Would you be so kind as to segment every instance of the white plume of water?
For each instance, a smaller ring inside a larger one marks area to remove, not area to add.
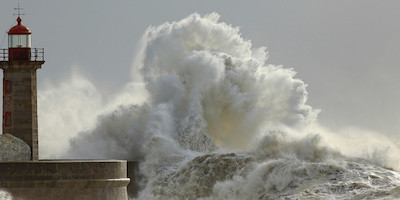
[[[312,110],[310,106],[306,105],[307,94],[304,82],[293,78],[295,72],[278,66],[266,65],[267,53],[264,48],[252,49],[251,42],[240,37],[239,29],[218,21],[219,16],[215,13],[204,17],[194,14],[179,22],[167,23],[157,27],[152,27],[147,30],[145,40],[148,42],[144,52],[142,73],[152,95],[150,100],[153,104],[168,103],[172,104],[179,114],[178,118],[188,119],[192,117],[199,121],[218,145],[237,147],[247,144],[249,138],[258,133],[262,127],[270,124],[303,125],[314,120],[317,112]]]
[[[78,134],[72,134],[69,149],[62,157],[77,158],[106,158],[136,160],[142,160],[140,170],[144,178],[138,199],[274,199],[286,197],[294,199],[299,198],[360,198],[364,195],[382,197],[399,195],[400,176],[397,172],[377,166],[368,161],[347,158],[331,148],[340,148],[340,145],[334,146],[317,135],[300,136],[302,132],[308,132],[315,121],[319,111],[306,104],[307,98],[306,86],[304,82],[294,77],[296,73],[292,69],[266,64],[267,56],[266,48],[254,48],[250,41],[242,38],[238,28],[218,21],[220,15],[214,13],[204,16],[193,14],[178,22],[166,23],[156,27],[149,27],[142,38],[142,46],[134,67],[136,74],[140,74],[138,88],[128,87],[106,106],[90,84],[78,84],[76,88],[83,85],[82,92],[89,88],[89,96],[85,96],[86,92],[79,93],[82,106],[94,99],[92,115],[98,117],[91,127],[85,129]],[[52,92],[43,92],[39,103],[51,100]],[[61,86],[61,94],[54,96],[68,99],[69,92]],[[143,94],[142,100],[138,101],[135,95],[126,94],[129,90],[139,91],[130,93]],[[38,115],[44,115],[58,109],[47,108]],[[44,137],[49,137],[50,131],[44,131]],[[351,196],[346,196],[346,191],[352,191]],[[45,152],[50,148],[45,146],[41,151]],[[354,173],[363,174],[359,178]]]
[[[80,131],[89,129],[93,127],[96,114],[101,110],[101,99],[99,94],[93,84],[82,76],[75,70],[71,74],[69,78],[58,85],[50,83],[45,84],[45,88],[43,90],[39,90],[38,99],[39,105],[38,114],[40,123],[39,132],[44,134],[39,134],[40,147],[39,152],[41,158],[53,158],[67,151],[69,147],[69,139],[76,136]]]
[[[3,200],[13,200],[13,196],[7,191],[2,189],[0,189],[0,199]]]
[[[176,147],[202,152],[208,152],[214,149],[213,140],[218,146],[246,148],[254,136],[260,133],[267,126],[276,125],[301,127],[306,125],[314,120],[318,111],[305,104],[307,97],[305,85],[302,81],[294,78],[295,72],[281,67],[265,64],[267,54],[264,48],[252,49],[251,42],[242,38],[239,33],[239,29],[218,21],[219,16],[215,13],[202,17],[196,13],[179,22],[167,23],[157,27],[151,27],[147,30],[143,39],[146,44],[143,49],[139,68],[149,94],[148,101],[142,105],[123,106],[110,114],[102,115],[99,119],[99,125],[94,129],[84,133],[73,139],[71,151],[72,155],[87,155],[87,146],[93,144],[94,148],[103,148],[105,144],[109,150],[105,152],[99,149],[95,151],[98,157],[111,157],[130,159],[136,158],[130,156],[131,150],[122,155],[120,150],[110,154],[113,149],[125,148],[142,144],[147,148],[151,139],[175,142],[180,144]],[[143,147],[134,147],[138,152],[143,152]],[[78,143],[83,140],[86,145]]]
[[[105,100],[94,85],[74,68],[64,81],[60,83],[46,82],[43,88],[38,91],[38,100],[39,104],[38,109],[39,123],[39,154],[41,159],[58,158],[66,157],[65,153],[70,147],[70,140],[75,137],[81,132],[88,131],[95,128],[98,123],[102,123],[101,119],[96,117],[103,113],[112,113],[110,117],[114,119],[118,115],[124,113],[129,114],[130,105],[143,102],[147,95],[143,88],[143,84],[135,83],[129,83],[112,99]],[[105,130],[115,127],[119,127],[124,122],[115,120],[108,120],[104,119],[104,122],[109,122],[103,126],[109,126]],[[96,148],[91,152],[73,155],[72,157],[85,158],[88,153],[93,157],[97,150]],[[116,108],[117,106],[126,107],[125,111],[121,110],[120,113]],[[97,158],[105,158],[104,153],[98,153],[100,154]],[[97,152],[104,152],[101,149]],[[88,152],[92,148],[87,148]],[[101,139],[107,140],[106,137]],[[129,119],[124,120],[129,122]]]

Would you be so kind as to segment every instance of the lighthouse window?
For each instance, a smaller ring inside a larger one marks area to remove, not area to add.
[[[11,125],[11,121],[12,123],[11,118],[11,112],[5,112],[5,115],[4,124],[6,127],[10,127]]]
[[[20,47],[24,48],[29,47],[27,48],[31,47],[31,35],[9,35],[9,47],[12,48]]]
[[[4,93],[7,94],[11,94],[12,90],[12,82],[9,80],[5,80],[4,78],[4,84],[3,82],[4,86],[3,85],[4,89]]]
[[[26,35],[26,46],[30,48],[31,46],[31,35]]]

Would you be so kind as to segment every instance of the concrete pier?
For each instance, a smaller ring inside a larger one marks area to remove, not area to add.
[[[127,187],[130,180],[127,176],[127,162],[118,160],[41,160],[39,161],[18,161],[0,162],[0,187],[11,193],[15,200],[73,200],[93,200],[97,199],[108,200],[128,200]]]

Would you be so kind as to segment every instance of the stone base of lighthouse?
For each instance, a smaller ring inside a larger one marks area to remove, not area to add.
[[[14,200],[54,200],[93,200],[97,199],[108,200],[128,200],[127,187],[130,180],[127,176],[127,162],[118,160],[41,160],[39,161],[8,161],[0,162],[0,188],[10,192]]]

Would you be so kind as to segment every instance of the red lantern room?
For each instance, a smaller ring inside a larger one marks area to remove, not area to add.
[[[18,24],[17,25],[13,27],[8,31],[9,51],[8,58],[9,56],[9,61],[29,61],[31,57],[31,31],[25,26],[21,24],[21,19],[19,16],[17,19]]]

